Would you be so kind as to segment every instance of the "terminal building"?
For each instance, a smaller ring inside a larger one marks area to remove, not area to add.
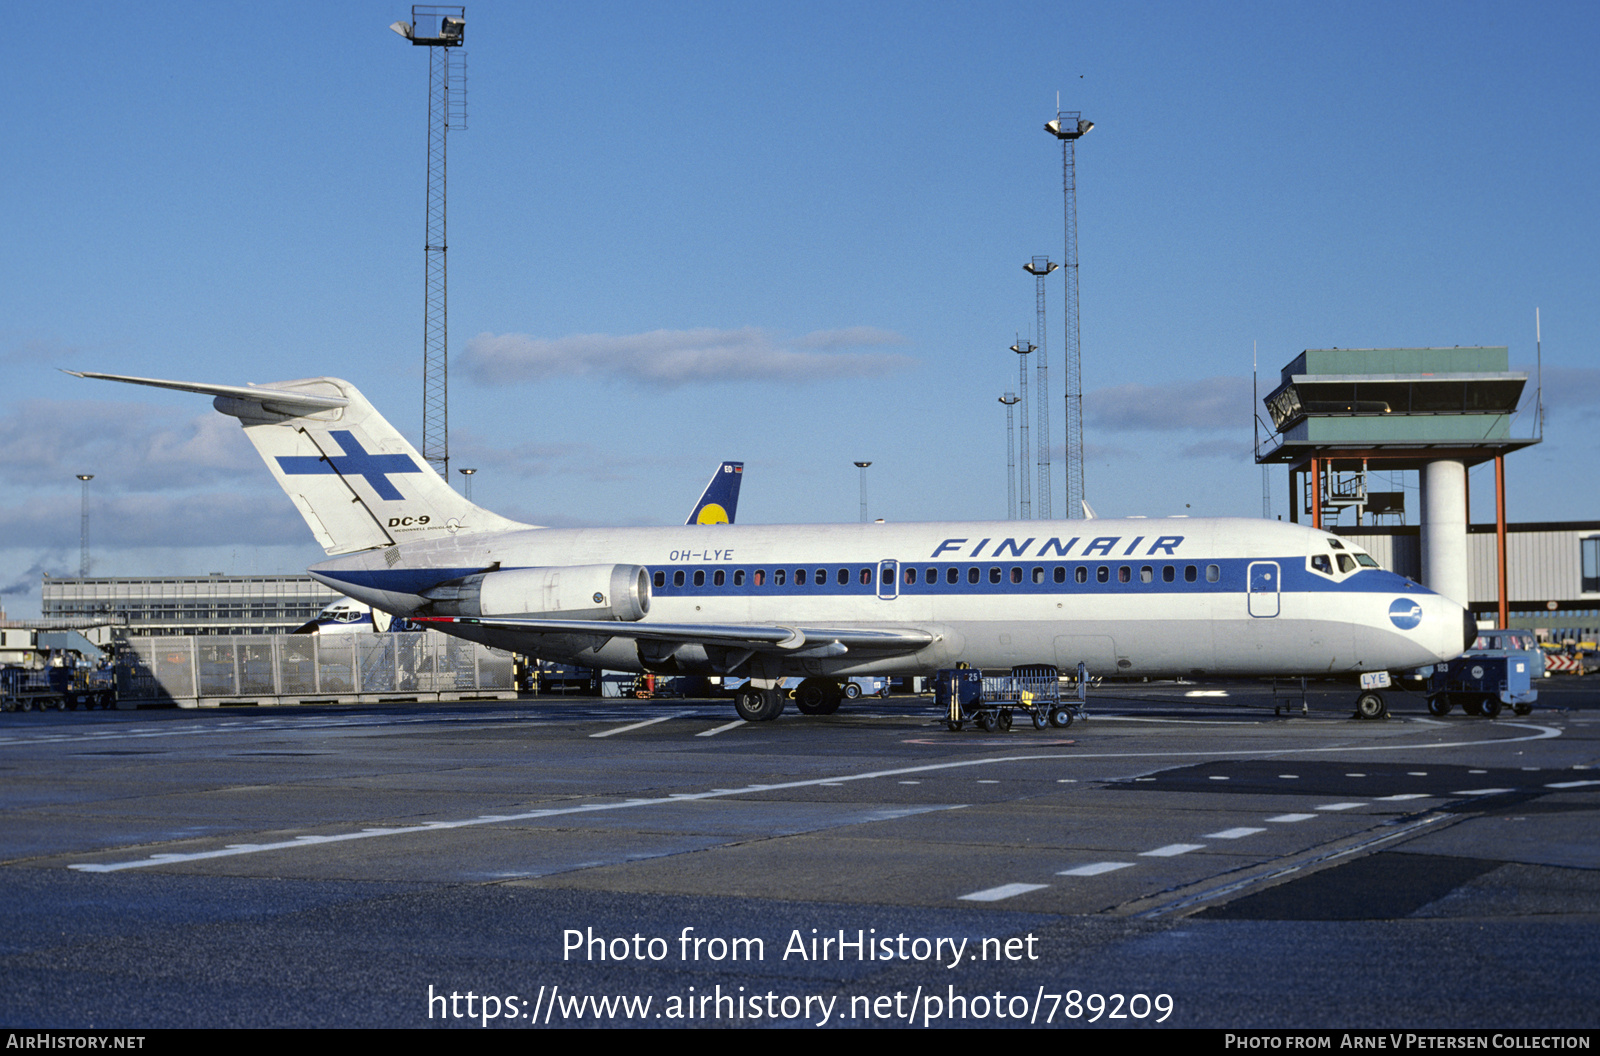
[[[128,637],[183,635],[244,635],[289,633],[316,617],[323,608],[344,596],[306,575],[266,575],[234,576],[215,573],[205,576],[117,577],[43,577],[41,593],[41,613],[46,619],[89,619],[109,616],[125,618]]]
[[[1280,384],[1263,399],[1274,431],[1257,448],[1257,462],[1288,465],[1290,484],[1290,517],[1355,539],[1383,565],[1471,608],[1483,625],[1546,629],[1553,638],[1591,636],[1600,623],[1600,522],[1508,523],[1505,502],[1505,456],[1542,440],[1533,430],[1517,436],[1512,427],[1529,377],[1510,370],[1507,347],[1449,348],[1305,350],[1281,370]],[[1469,524],[1468,469],[1493,461],[1496,517],[1494,524]],[[1377,474],[1403,483],[1383,491],[1370,486]],[[1407,510],[1407,480],[1415,479],[1415,509]]]

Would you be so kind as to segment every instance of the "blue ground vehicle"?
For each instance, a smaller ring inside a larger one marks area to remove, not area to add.
[[[1441,717],[1457,705],[1467,714],[1494,718],[1507,704],[1519,715],[1529,714],[1538,694],[1532,686],[1533,663],[1519,649],[1479,651],[1435,666],[1429,677],[1426,689],[1430,714]]]

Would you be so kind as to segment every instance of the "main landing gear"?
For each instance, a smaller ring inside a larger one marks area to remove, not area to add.
[[[853,699],[860,694],[859,686],[851,682],[842,687],[838,681],[821,678],[805,678],[795,690],[794,697],[797,708],[803,715],[828,715],[837,711],[843,698],[848,695]]]
[[[747,684],[736,692],[734,699],[735,710],[742,719],[748,722],[769,721],[777,718],[784,710],[786,694],[781,687],[764,689],[756,687],[752,684]]]

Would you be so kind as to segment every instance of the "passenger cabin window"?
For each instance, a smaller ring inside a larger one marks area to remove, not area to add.
[[[1164,582],[1169,583],[1175,582],[1176,573],[1175,566],[1167,565],[1163,567],[1162,577]]]
[[[992,584],[999,584],[1002,580],[1002,572],[999,566],[990,566],[989,571],[989,582]]]
[[[937,583],[937,569],[930,567],[925,570],[925,575],[924,579],[925,583],[930,585]]]
[[[1023,579],[1022,567],[1014,566],[1010,570],[1010,581],[1014,584],[1020,584]]]
[[[758,569],[753,572],[753,585],[758,587],[764,585],[765,579],[765,574],[764,570]]]
[[[673,582],[675,587],[682,587],[685,583],[685,573],[682,569],[674,571]]]
[[[914,567],[909,567],[904,570],[903,578],[905,585],[914,585],[917,581],[917,571]]]
[[[821,586],[826,585],[827,581],[827,570],[824,568],[820,568],[815,571],[814,581],[816,585]]]
[[[1098,566],[1096,574],[1097,582],[1102,583],[1109,582],[1109,568],[1106,566]]]
[[[659,589],[665,585],[665,575],[664,571],[658,570],[653,573],[653,586]]]
[[[794,578],[795,585],[805,585],[807,581],[807,573],[805,569],[795,569]]]
[[[847,568],[840,568],[836,574],[836,581],[838,585],[843,586],[847,585],[849,581],[849,573]]]
[[[975,565],[968,568],[967,577],[968,584],[977,584],[980,580],[980,571]]]
[[[713,573],[713,584],[719,587],[723,586],[725,582],[725,570],[719,569]]]
[[[1035,567],[1032,571],[1032,582],[1039,585],[1045,581],[1044,570],[1042,567]]]
[[[1154,579],[1153,570],[1151,566],[1142,566],[1140,572],[1140,582],[1147,584],[1152,583]]]
[[[1197,568],[1193,565],[1189,565],[1185,567],[1185,581],[1190,583],[1197,582]]]
[[[1206,578],[1207,582],[1215,583],[1220,581],[1220,567],[1215,564],[1210,564],[1206,566]]]
[[[786,570],[782,569],[775,569],[773,575],[773,584],[778,587],[786,584]]]
[[[693,577],[693,582],[696,587],[702,587],[705,583],[705,574],[704,570],[695,570]]]
[[[859,579],[862,586],[871,585],[872,579],[872,574],[871,569],[867,568],[861,569]]]
[[[1084,566],[1076,566],[1074,577],[1076,582],[1081,584],[1087,582],[1088,578],[1087,568]]]
[[[744,570],[740,569],[734,572],[733,582],[734,586],[744,586],[746,575]]]
[[[1120,566],[1118,570],[1118,581],[1122,583],[1127,583],[1131,581],[1131,570],[1129,566]]]
[[[1053,573],[1053,578],[1054,582],[1059,584],[1066,582],[1066,570],[1064,566],[1054,566]]]
[[[955,566],[951,566],[947,569],[946,578],[947,584],[957,584],[959,580],[959,571]]]
[[[881,584],[885,586],[892,586],[895,582],[894,569],[887,567],[882,568]]]

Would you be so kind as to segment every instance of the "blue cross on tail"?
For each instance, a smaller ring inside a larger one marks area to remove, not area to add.
[[[396,501],[405,498],[388,479],[387,473],[416,473],[422,470],[407,455],[376,455],[366,452],[350,431],[338,430],[329,433],[343,449],[343,455],[331,455],[326,458],[307,456],[276,456],[283,474],[292,475],[338,473],[344,476],[361,476],[383,500]]]

